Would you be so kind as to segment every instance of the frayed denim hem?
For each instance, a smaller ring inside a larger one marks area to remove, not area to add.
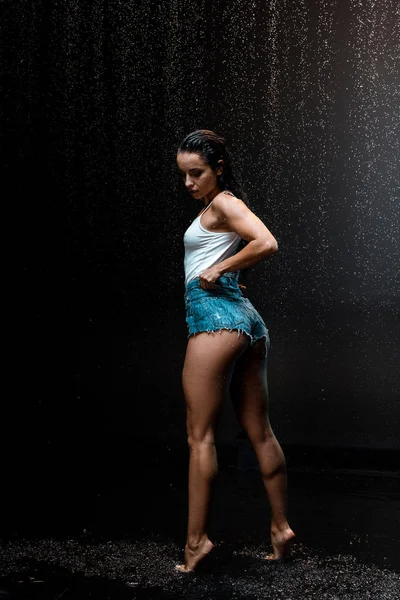
[[[265,334],[257,338],[253,336],[244,329],[236,328],[221,327],[217,329],[210,329],[193,332],[188,334],[187,339],[189,339],[201,333],[213,334],[214,335],[219,332],[226,331],[232,332],[237,330],[238,338],[242,334],[246,335],[250,341],[250,346],[252,346],[261,339],[265,339],[265,357],[267,357],[269,351],[270,345],[270,339],[268,334]]]

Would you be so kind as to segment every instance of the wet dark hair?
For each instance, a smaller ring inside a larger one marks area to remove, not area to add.
[[[218,176],[218,186],[223,190],[228,190],[248,204],[247,196],[244,191],[238,174],[234,171],[230,154],[227,147],[227,142],[224,137],[210,130],[203,129],[199,129],[190,133],[183,139],[178,148],[178,152],[198,153],[206,163],[214,170],[217,168],[219,160],[223,159],[223,170],[222,174]]]

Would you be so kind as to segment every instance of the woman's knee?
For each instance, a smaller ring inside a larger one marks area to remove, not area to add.
[[[249,426],[244,426],[249,439],[253,446],[255,446],[270,443],[275,441],[276,439],[272,429],[268,421],[268,423],[261,426],[259,423],[253,423]]]
[[[196,419],[189,411],[187,417],[186,425],[187,431],[187,441],[191,455],[194,456],[198,456],[199,458],[209,456],[215,454],[215,424],[214,419],[207,418],[205,419]]]
[[[215,445],[215,434],[213,429],[208,429],[204,430],[193,428],[189,426],[187,432],[187,439],[189,447],[193,449],[198,448]]]

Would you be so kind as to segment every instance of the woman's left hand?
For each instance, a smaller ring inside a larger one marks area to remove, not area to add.
[[[215,289],[220,286],[216,283],[221,275],[218,266],[214,266],[207,269],[199,275],[200,283],[202,289]]]

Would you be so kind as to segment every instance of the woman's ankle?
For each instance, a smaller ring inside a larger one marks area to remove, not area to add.
[[[280,533],[288,529],[291,529],[289,525],[287,520],[278,520],[280,521],[275,521],[271,522],[271,533]]]
[[[196,550],[202,545],[209,540],[207,534],[203,533],[204,534],[192,535],[188,536],[186,543],[187,547],[192,550]]]

